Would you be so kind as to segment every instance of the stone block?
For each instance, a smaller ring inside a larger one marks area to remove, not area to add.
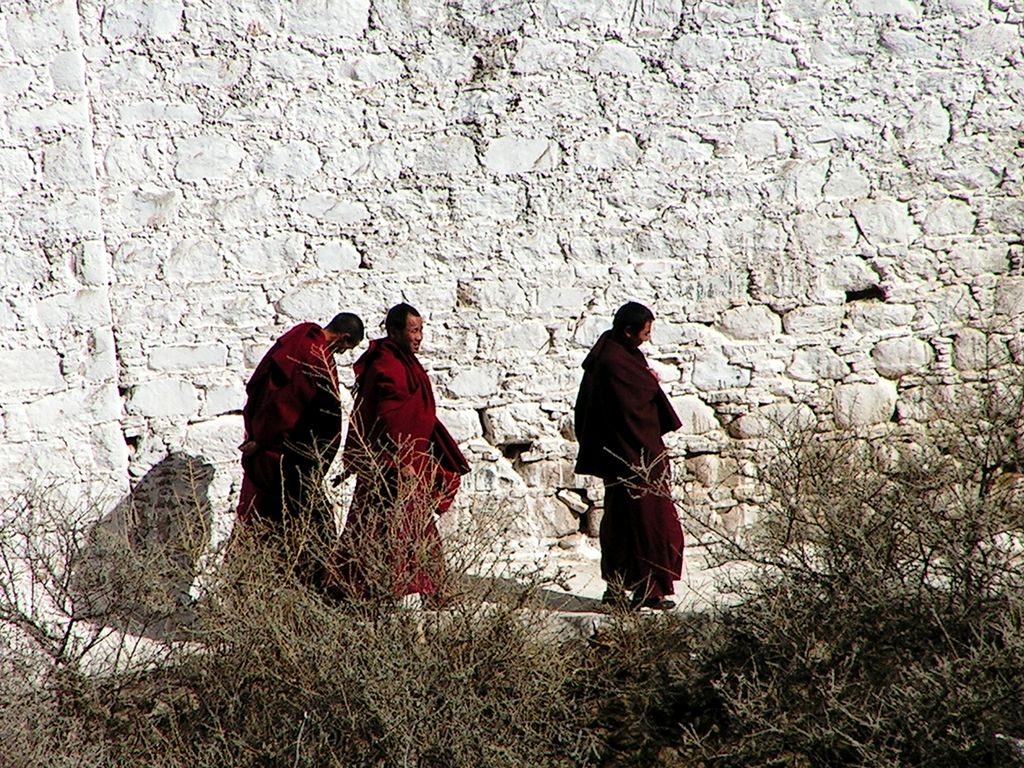
[[[145,0],[137,3],[118,3],[105,8],[102,17],[101,27],[104,38],[110,41],[125,39],[150,39],[165,40],[172,39],[181,31],[184,13],[182,0]]]
[[[925,97],[911,105],[911,116],[903,130],[903,140],[908,146],[921,148],[940,147],[946,145],[950,141],[952,120],[949,111],[938,99]]]
[[[567,506],[553,495],[527,496],[527,514],[529,522],[526,528],[529,533],[543,539],[558,538],[578,532],[580,528],[580,521],[570,510]]]
[[[954,364],[958,370],[985,372],[1007,363],[1011,358],[1005,339],[995,334],[990,334],[974,328],[963,328],[957,333],[954,341],[953,356]]]
[[[39,323],[46,328],[75,329],[87,331],[100,327],[109,326],[111,318],[109,297],[106,290],[95,288],[84,288],[71,293],[54,295],[37,303],[36,311]]]
[[[369,54],[362,57],[355,62],[352,72],[354,79],[363,83],[372,84],[393,82],[399,80],[407,71],[402,59],[391,53],[378,55]]]
[[[193,385],[182,379],[168,378],[154,380],[139,384],[132,388],[127,406],[129,412],[150,418],[173,417],[188,419],[196,415],[200,404],[198,393]]]
[[[656,134],[648,145],[643,157],[644,166],[664,170],[668,168],[688,167],[693,164],[706,162],[712,158],[714,153],[713,145],[704,141],[698,134],[682,129]]]
[[[132,125],[137,125],[151,123],[181,123],[189,125],[199,125],[203,119],[203,115],[195,105],[162,101],[145,100],[129,103],[120,108],[121,122]]]
[[[574,461],[556,458],[517,463],[515,468],[529,488],[550,492],[557,488],[563,488],[575,485]]]
[[[500,446],[521,443],[528,443],[539,438],[552,435],[555,430],[548,414],[543,411],[537,403],[526,402],[486,408],[482,417],[485,438],[493,445]]]
[[[565,71],[575,60],[577,52],[569,45],[532,38],[527,38],[522,43],[512,63],[512,71],[517,74],[533,74],[541,72],[552,72]]]
[[[609,135],[587,140],[581,143],[577,151],[577,161],[582,167],[599,170],[612,170],[629,168],[636,164],[641,154],[640,150],[633,135],[625,132],[618,132]]]
[[[240,459],[239,446],[245,428],[240,414],[231,414],[217,417],[189,425],[185,432],[183,446],[191,455],[200,456],[205,460],[225,464],[236,464]]]
[[[165,280],[172,283],[186,283],[211,282],[223,278],[225,272],[224,257],[220,250],[220,245],[212,239],[204,237],[186,238],[176,243],[162,265],[161,272]]]
[[[282,6],[282,17],[285,29],[296,35],[319,39],[329,39],[339,37],[361,37],[368,27],[370,0],[295,0]]]
[[[830,168],[829,174],[824,186],[823,192],[826,199],[836,200],[864,198],[868,196],[871,189],[869,180],[856,166],[833,164]]]
[[[66,51],[56,54],[50,64],[50,75],[55,91],[60,92],[74,94],[82,93],[85,89],[85,66],[81,51]]]
[[[47,61],[54,51],[75,42],[79,34],[79,22],[77,4],[72,0],[58,0],[52,3],[4,3],[6,35],[0,30],[0,41],[5,39],[16,56],[34,65]],[[5,46],[0,42],[0,53]]]
[[[560,155],[557,145],[547,139],[529,139],[510,136],[504,136],[490,141],[483,157],[483,164],[488,170],[501,175],[509,175],[553,170],[560,163]]]
[[[22,406],[11,406],[6,411],[8,439],[18,441],[45,439],[51,436],[66,437],[72,429],[119,420],[121,416],[121,404],[116,386],[100,385],[91,387],[78,387],[39,397]]]
[[[736,419],[729,426],[728,431],[731,436],[737,439],[763,438],[776,436],[781,437],[796,433],[807,432],[816,426],[817,418],[813,411],[805,404],[784,402],[777,402],[763,406]]]
[[[75,257],[75,273],[78,279],[83,285],[97,287],[104,286],[110,284],[111,266],[111,256],[103,246],[103,242],[94,240],[83,243],[81,250]]]
[[[750,371],[730,364],[726,358],[716,353],[703,354],[695,361],[691,379],[694,386],[701,391],[713,391],[745,387],[750,381]]]
[[[841,384],[836,387],[833,394],[833,404],[836,423],[842,428],[854,428],[871,426],[891,421],[897,401],[897,390],[894,382],[882,380],[876,383],[861,383]]]
[[[913,305],[903,304],[891,304],[875,301],[851,303],[848,314],[848,321],[850,328],[860,333],[867,334],[886,332],[908,328],[912,321],[916,310]]]
[[[32,393],[44,392],[48,393],[65,387],[60,358],[55,350],[47,348],[20,348],[0,350],[0,370],[14,373],[0,378],[0,401]]]
[[[84,135],[77,133],[63,135],[57,142],[45,145],[43,152],[43,182],[48,187],[54,189],[63,187],[83,191],[92,191],[96,183],[95,165],[91,142],[87,141]]]
[[[855,221],[850,217],[841,218],[820,215],[816,213],[800,213],[793,220],[793,243],[805,254],[825,254],[848,251],[856,244],[859,236]]]
[[[634,7],[632,0],[546,0],[543,4],[543,18],[554,28],[562,27],[579,28],[594,27],[598,29],[618,29],[626,23],[627,14],[631,13]]]
[[[735,339],[765,339],[781,332],[782,326],[780,317],[769,308],[763,305],[752,305],[732,308],[723,313],[717,325],[718,329],[723,333]]]
[[[880,38],[883,46],[896,58],[932,62],[938,58],[940,50],[917,34],[901,30],[886,30],[881,33]]]
[[[873,265],[860,256],[847,256],[841,258],[824,270],[823,281],[828,289],[841,292],[857,292],[878,287],[881,279]]]
[[[311,143],[306,141],[278,142],[271,146],[263,157],[258,167],[259,172],[269,179],[280,180],[299,180],[306,179],[317,174],[322,165],[317,147]]]
[[[17,64],[5,63],[0,66],[0,96],[5,97],[12,104],[17,98],[22,98],[35,79],[35,73],[31,66]],[[4,55],[3,38],[0,34],[0,61],[9,62],[9,58]]]
[[[995,302],[996,311],[1009,317],[1019,319],[1024,313],[1024,277],[1005,277],[999,281],[996,289]]]
[[[242,147],[230,138],[216,135],[206,135],[178,140],[175,171],[176,177],[182,181],[196,181],[203,180],[210,181],[227,180],[236,176],[243,160],[248,156]]]
[[[475,409],[465,407],[453,408],[439,407],[437,411],[439,420],[445,425],[457,442],[462,443],[482,438],[483,432],[480,416]]]
[[[370,212],[364,203],[345,199],[326,193],[313,193],[298,201],[295,207],[297,211],[310,216],[320,221],[343,225],[354,224],[369,218]]]
[[[14,133],[34,136],[40,132],[56,132],[74,129],[85,129],[89,127],[90,117],[88,107],[84,101],[76,101],[71,103],[58,102],[44,107],[36,107],[12,110],[9,115],[9,126]]]
[[[198,369],[217,367],[223,367],[227,362],[227,348],[222,344],[216,343],[190,345],[186,344],[159,346],[152,348],[149,354],[149,366],[152,370],[161,371],[182,371],[186,372]]]
[[[1021,33],[1020,24],[1000,23],[987,23],[963,29],[963,55],[966,60],[974,62],[998,62],[1020,50],[1021,40]]]
[[[313,253],[317,264],[322,270],[330,272],[355,270],[359,268],[362,261],[361,255],[353,243],[346,240],[325,243],[317,247]]]
[[[240,250],[236,257],[251,275],[272,275],[288,273],[294,270],[295,266],[302,262],[305,251],[305,241],[303,235],[293,232],[281,231],[272,235],[247,242],[241,242],[236,245]]]
[[[159,228],[174,218],[180,204],[180,193],[176,190],[146,184],[136,189],[123,193],[119,201],[118,212],[124,225],[135,230]]]
[[[453,397],[457,399],[465,398],[471,400],[489,397],[497,392],[498,386],[498,371],[491,367],[478,365],[461,370],[453,375],[447,386]]]
[[[767,120],[757,120],[743,123],[736,136],[735,143],[735,148],[738,153],[755,162],[766,160],[770,158],[787,157],[792,153],[792,143],[786,131],[777,121]]]
[[[472,140],[463,136],[450,136],[432,140],[416,151],[412,167],[419,173],[429,176],[447,174],[455,175],[468,173],[477,169],[476,151]]]
[[[643,61],[637,53],[625,44],[617,41],[608,41],[603,44],[593,53],[588,62],[587,67],[590,72],[596,74],[631,75],[639,75],[643,73],[644,69]]]
[[[948,263],[960,274],[974,276],[985,274],[1002,274],[1008,271],[1010,264],[1008,247],[1004,244],[991,244],[971,241],[956,244],[951,247],[948,253]]]
[[[720,456],[716,454],[708,453],[686,459],[685,464],[686,468],[700,484],[708,488],[714,487],[725,484],[732,484],[737,476],[739,468],[736,459]]]
[[[214,416],[223,415],[233,411],[239,411],[244,405],[246,398],[246,393],[242,382],[227,384],[218,384],[205,387],[205,393],[203,415],[207,418]]]
[[[679,25],[683,11],[683,0],[646,0],[647,2],[639,3],[635,6],[631,20],[634,29],[642,36],[647,36],[653,33],[664,35],[675,33]]]
[[[919,372],[931,364],[934,358],[934,352],[931,345],[920,339],[910,336],[884,340],[875,345],[872,354],[876,369],[879,374],[887,378],[896,379],[907,374]]]
[[[906,203],[887,199],[868,199],[851,203],[851,210],[863,235],[873,245],[879,246],[908,245],[920,236],[920,230],[908,211]]]
[[[718,421],[714,410],[695,395],[687,395],[672,398],[672,403],[682,423],[680,430],[683,433],[693,435],[702,435],[719,429],[720,425]]]
[[[873,16],[898,16],[915,19],[920,17],[920,10],[917,4],[908,0],[854,0],[853,8],[856,13]]]
[[[509,461],[499,455],[490,458],[471,462],[471,471],[463,479],[461,488],[468,492],[488,495],[493,494],[500,494],[506,497],[514,495],[521,496],[525,494],[527,490],[525,483],[522,478],[513,468]]]
[[[31,181],[35,173],[35,169],[31,157],[26,149],[20,148],[0,148],[0,196],[11,197],[18,195]]]
[[[849,374],[850,368],[848,364],[830,348],[809,347],[798,349],[794,352],[786,372],[791,377],[799,381],[813,382],[821,380],[841,380]]]

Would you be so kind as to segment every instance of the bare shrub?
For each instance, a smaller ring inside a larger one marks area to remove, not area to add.
[[[720,556],[754,566],[736,586],[743,600],[721,614],[711,641],[699,653],[705,678],[693,677],[687,685],[712,686],[723,703],[723,716],[713,729],[688,731],[683,754],[716,765],[1002,765],[1008,758],[1005,734],[1024,735],[1024,507],[1020,491],[1021,379],[995,377],[961,393],[958,407],[936,414],[927,427],[872,440],[848,435],[804,433],[780,437],[762,475],[770,498],[762,509],[762,524],[739,541],[721,541]]]
[[[81,545],[64,547],[42,565],[39,552],[54,539],[88,543],[98,512],[50,508],[52,525],[26,528],[17,545],[0,551],[29,569],[49,568],[54,599],[67,607],[44,641],[32,642],[33,635],[50,626],[47,616],[16,613],[22,592],[5,592],[0,600],[4,623],[30,638],[4,648],[3,664],[18,672],[3,683],[0,765],[61,765],[247,766],[342,765],[570,765],[589,750],[587,734],[578,729],[571,691],[565,684],[579,656],[571,641],[555,641],[541,631],[537,577],[511,581],[495,561],[501,554],[496,542],[513,511],[503,508],[473,510],[473,523],[447,564],[451,584],[461,584],[470,570],[476,576],[461,598],[440,610],[409,610],[397,599],[343,599],[309,579],[309,565],[329,566],[335,547],[320,520],[322,509],[312,503],[282,525],[264,526],[254,520],[232,538],[221,567],[206,576],[193,621],[159,643],[145,665],[83,664],[83,650],[63,651],[57,643],[70,624],[81,624],[84,636],[108,634],[117,653],[139,641],[104,624],[97,607],[124,603],[124,595],[112,594],[85,602],[84,614],[75,614],[75,586],[123,588],[137,579],[75,579],[75,567],[82,562]],[[163,562],[127,562],[122,572],[165,574]],[[378,596],[393,586],[389,577],[370,591]],[[128,546],[119,551],[126,557],[139,551]],[[490,560],[473,562],[474,552]],[[47,509],[45,498],[33,507]]]

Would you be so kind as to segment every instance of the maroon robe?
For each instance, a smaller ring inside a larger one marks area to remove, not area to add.
[[[609,331],[602,335],[583,363],[584,374],[575,406],[575,428],[579,446],[576,473],[600,476],[605,482],[605,507],[600,529],[603,579],[610,584],[638,591],[641,597],[661,598],[674,592],[673,582],[682,576],[683,534],[670,494],[671,470],[662,436],[682,425],[641,351]]]
[[[243,522],[255,515],[267,523],[282,522],[289,506],[294,514],[306,500],[311,484],[318,482],[337,451],[341,424],[337,373],[333,356],[323,330],[315,323],[303,323],[286,332],[263,357],[246,386],[247,400],[243,411],[246,439],[242,446],[243,479],[238,512]]]
[[[470,469],[455,440],[437,417],[431,382],[415,355],[386,338],[371,341],[368,349],[355,364],[356,398],[343,457],[346,471],[356,473],[357,482],[342,541],[339,569],[346,591],[365,597],[383,595],[397,598],[411,593],[434,594],[445,571],[440,537],[432,516],[450,508],[460,483],[460,476]]]

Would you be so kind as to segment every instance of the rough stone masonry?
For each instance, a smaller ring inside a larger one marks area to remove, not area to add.
[[[354,309],[375,329],[388,305],[407,299],[427,318],[424,360],[435,380],[445,418],[476,464],[466,495],[496,493],[514,500],[531,530],[550,537],[574,532],[595,488],[572,474],[571,409],[585,352],[624,300],[641,300],[658,314],[650,356],[686,425],[672,444],[684,496],[726,526],[744,523],[752,514],[758,438],[774,417],[861,430],[920,419],[923,383],[969,381],[979,369],[1023,356],[1024,4],[1016,0],[6,0],[0,6],[0,483],[3,493],[49,481],[116,498],[169,454],[192,456],[217,468],[209,493],[227,525],[240,477],[237,458],[245,380],[270,342],[293,323]]]

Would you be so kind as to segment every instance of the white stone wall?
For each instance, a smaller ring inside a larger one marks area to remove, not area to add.
[[[726,515],[745,515],[750,446],[770,418],[793,416],[856,428],[915,416],[915,393],[927,376],[955,383],[993,358],[983,333],[994,330],[995,356],[1021,355],[1024,270],[1021,128],[1024,121],[1024,7],[1019,0],[720,0],[5,0],[0,8],[0,328],[0,488],[48,477],[120,492],[170,452],[193,455],[218,467],[211,491],[226,510],[240,478],[236,463],[244,382],[267,345],[290,324],[354,309],[375,329],[388,305],[407,299],[426,315],[424,353],[448,421],[480,467],[469,485],[506,492],[555,533],[578,525],[554,491],[585,486],[572,472],[571,410],[583,355],[620,303],[637,298],[659,316],[649,354],[686,423],[673,448],[687,459],[694,496]]]

